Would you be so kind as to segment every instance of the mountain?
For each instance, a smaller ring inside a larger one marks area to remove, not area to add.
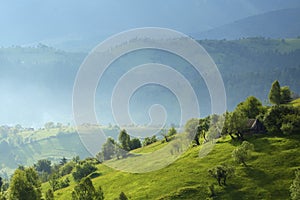
[[[47,122],[52,121],[66,123],[72,122],[72,91],[77,72],[86,55],[85,53],[71,53],[41,45],[36,47],[26,47],[0,48],[0,86],[2,97],[0,101],[0,124],[21,124],[26,127],[41,127]],[[300,39],[268,39],[259,37],[236,40],[204,40],[198,41],[211,56],[217,65],[224,81],[227,97],[227,107],[230,111],[240,102],[250,95],[254,95],[266,103],[271,85],[274,80],[278,79],[281,85],[288,85],[296,94],[300,94],[299,82],[300,70]],[[127,54],[116,60],[103,75],[97,89],[95,106],[100,124],[114,123],[111,107],[111,97],[113,89],[124,73],[128,72],[132,67],[147,63],[158,63],[171,66],[185,76],[195,90],[200,103],[201,115],[205,116],[210,114],[210,96],[204,81],[191,67],[191,65],[181,58],[167,52],[147,49]],[[148,112],[152,105],[159,104],[164,106],[168,115],[167,123],[177,124],[180,114],[179,105],[175,95],[165,88],[154,85],[146,85],[135,92],[130,100],[129,108],[133,119],[141,125],[150,121]],[[164,71],[157,70],[158,75]],[[143,76],[147,74],[139,74]]]
[[[270,38],[292,38],[300,36],[300,7],[294,8],[278,10],[265,13],[253,16],[248,17],[228,24],[194,35],[195,38],[202,39],[236,39],[248,37],[256,37],[258,36]]]
[[[79,49],[78,44],[88,45],[88,51],[99,42],[108,37],[119,32],[134,28],[154,26],[174,29],[190,35],[224,25],[243,18],[275,10],[298,7],[300,6],[300,2],[297,0],[231,0],[212,0],[214,1],[202,0],[179,1],[167,0],[164,1],[156,0],[149,1],[145,0],[133,0],[129,2],[120,0],[116,0],[112,1],[108,0],[74,1],[63,1],[56,0],[44,2],[38,2],[35,0],[22,1],[18,0],[13,2],[9,1],[3,2],[0,8],[0,23],[1,31],[0,46],[24,45],[43,42],[51,46],[60,47],[64,46],[69,49],[71,43],[74,43],[73,49]],[[88,42],[91,38],[95,40],[95,44],[91,46]]]

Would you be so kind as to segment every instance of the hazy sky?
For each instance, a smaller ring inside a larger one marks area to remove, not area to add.
[[[63,48],[68,50],[74,48],[74,40],[82,42],[76,44],[81,47],[85,44],[88,49],[107,37],[122,31],[134,28],[152,26],[170,28],[191,35],[250,16],[274,10],[300,6],[300,0],[105,0],[21,0],[0,0],[0,47],[16,45],[30,45],[42,42],[56,48]],[[73,57],[67,65],[73,68],[72,72],[66,70],[64,74],[51,67],[26,64],[20,56],[30,55],[15,52],[12,56],[10,66],[5,64],[10,53],[3,49],[8,55],[0,54],[0,90],[2,95],[0,99],[0,124],[13,124],[20,123],[29,126],[39,126],[45,122],[50,121],[70,122],[72,118],[71,108],[72,104],[71,94],[73,81],[77,70],[81,62],[81,58],[74,61]],[[43,58],[33,54],[29,61],[43,62]],[[52,63],[55,67],[65,65],[60,63]],[[59,86],[60,82],[51,82],[56,79],[64,83]],[[89,40],[94,42],[87,45]],[[65,84],[66,88],[60,89]],[[67,48],[66,43],[71,45]],[[78,56],[83,59],[84,55]],[[20,63],[20,59],[24,64]]]
[[[88,1],[84,0],[25,0],[0,0],[0,26],[1,30],[0,45],[18,45],[52,39],[65,39],[95,37],[105,37],[118,32],[132,28],[148,26],[155,26],[171,28],[189,34],[199,32],[228,23],[238,19],[272,10],[300,5],[299,0],[162,0],[91,0]]]

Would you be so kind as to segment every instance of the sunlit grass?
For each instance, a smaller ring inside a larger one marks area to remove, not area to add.
[[[299,136],[292,136],[288,137],[278,136],[273,136],[257,135],[247,139],[255,145],[255,149],[252,159],[247,162],[248,167],[244,167],[233,162],[231,153],[240,142],[231,142],[229,137],[219,140],[215,145],[212,151],[205,157],[199,158],[199,151],[202,147],[195,147],[191,148],[182,154],[180,158],[166,167],[159,170],[146,173],[128,173],[112,169],[103,164],[98,165],[98,171],[102,175],[92,180],[95,186],[102,186],[106,199],[113,199],[117,197],[122,190],[131,199],[205,199],[209,196],[208,185],[214,184],[217,196],[216,199],[289,199],[289,187],[293,178],[295,168],[300,167],[299,146]],[[216,181],[208,175],[207,170],[214,166],[223,163],[227,163],[235,167],[235,176],[228,179],[228,186],[218,186]],[[75,183],[73,181],[70,187],[56,191],[55,195],[57,199],[69,199]],[[166,145],[158,142],[145,148],[147,152],[151,152],[151,148],[162,148]],[[46,182],[43,186],[44,193],[48,187]],[[142,149],[135,151],[143,153]]]

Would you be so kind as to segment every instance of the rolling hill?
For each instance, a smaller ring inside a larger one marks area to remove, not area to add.
[[[289,187],[294,177],[294,171],[300,164],[300,160],[298,155],[300,135],[285,137],[281,136],[261,135],[257,135],[246,140],[254,144],[255,148],[252,159],[248,163],[248,168],[234,163],[230,153],[240,144],[230,141],[229,137],[218,140],[212,151],[205,157],[199,159],[199,151],[201,147],[194,147],[186,151],[178,160],[166,167],[157,171],[139,174],[117,171],[104,165],[99,163],[97,173],[101,175],[92,179],[95,187],[101,186],[103,190],[106,199],[114,199],[118,197],[119,193],[123,191],[131,199],[205,199],[209,198],[209,190],[207,186],[214,185],[216,195],[214,199],[289,199]],[[235,174],[227,180],[227,186],[218,186],[217,181],[208,175],[208,170],[215,166],[224,163],[230,164],[235,167]],[[70,175],[71,184],[69,187],[55,191],[55,199],[69,199],[75,183]],[[156,143],[138,150],[139,153],[154,151],[160,146],[164,145],[160,141]],[[41,187],[45,193],[49,187],[49,183],[44,183]]]
[[[248,165],[237,164],[232,157],[232,151],[242,143],[238,140],[232,140],[228,135],[217,139],[215,144],[210,152],[205,156],[201,156],[200,151],[206,144],[198,146],[190,146],[176,161],[161,169],[143,173],[130,173],[108,167],[113,163],[120,165],[130,165],[135,166],[134,156],[138,154],[147,154],[157,151],[167,145],[163,140],[132,151],[134,155],[126,158],[110,160],[97,165],[97,170],[93,174],[89,175],[96,189],[101,186],[104,192],[105,199],[116,199],[121,192],[125,192],[129,199],[158,199],[162,200],[191,199],[265,199],[290,199],[290,193],[289,189],[295,175],[295,170],[300,168],[299,147],[300,135],[297,133],[290,135],[284,135],[273,133],[264,133],[262,134],[245,135],[244,139],[254,145],[251,158],[246,161]],[[233,167],[234,171],[233,175],[228,178],[226,185],[218,185],[216,179],[210,176],[208,172],[213,167],[224,164]],[[60,178],[63,179],[70,178],[70,186],[58,190],[54,193],[56,199],[70,199],[71,194],[76,183],[71,174]],[[42,183],[42,189],[44,193],[50,188],[49,182]],[[300,99],[296,99],[291,103],[298,108]],[[212,187],[215,195],[211,196]],[[179,133],[175,138],[183,136]]]
[[[296,8],[292,8],[272,11],[265,13],[248,17],[210,30],[194,35],[195,38],[200,39],[229,39],[229,40],[242,38],[249,37],[256,37],[258,36],[270,38],[289,38],[296,37],[300,36],[300,7]]]
[[[1,126],[0,129],[0,176],[8,179],[13,172],[19,165],[26,166],[30,166],[42,159],[47,159],[54,163],[56,163],[64,157],[71,160],[73,157],[78,156],[81,158],[86,158],[91,156],[91,154],[83,143],[75,128],[70,126],[59,128],[54,127],[48,129],[42,128],[35,130],[23,130],[15,131],[15,127]],[[118,128],[101,127],[106,135],[116,138],[119,132]],[[92,137],[100,130],[93,127],[89,127],[89,137]],[[100,138],[89,145],[98,147],[101,143],[101,138]]]

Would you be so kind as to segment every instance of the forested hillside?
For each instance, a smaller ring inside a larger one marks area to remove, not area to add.
[[[288,85],[296,95],[300,93],[299,81],[300,73],[300,39],[286,39],[276,40],[258,37],[252,38],[228,41],[226,40],[221,41],[211,40],[198,41],[212,56],[222,74],[226,89],[229,109],[231,109],[239,102],[251,94],[259,98],[263,101],[267,100],[267,93],[273,80],[278,79],[282,85]]]
[[[0,102],[0,108],[6,115],[0,115],[2,123],[9,124],[16,121],[27,126],[41,126],[48,121],[56,121],[67,123],[72,120],[71,112],[72,90],[77,71],[87,53],[70,53],[54,49],[40,44],[36,47],[22,47],[0,48],[0,63],[1,70],[0,89],[4,92]],[[205,40],[199,41],[212,57],[220,70],[224,81],[227,94],[227,101],[228,109],[231,110],[248,95],[255,95],[264,102],[267,98],[267,91],[273,80],[278,79],[282,85],[288,85],[296,94],[300,93],[299,82],[300,72],[300,39],[268,39],[259,37],[236,40]],[[185,70],[188,65],[185,61],[165,52],[155,50],[144,50],[123,56],[113,63],[104,80],[105,86],[102,91],[102,96],[97,96],[96,105],[97,110],[101,110],[99,120],[107,124],[112,121],[108,110],[100,105],[98,99],[104,99],[110,95],[111,90],[120,77],[128,70],[137,65],[152,62],[165,64],[173,67],[180,71],[192,84],[201,100],[202,114],[204,116],[210,113],[210,104],[209,95],[204,81],[199,79],[192,70]],[[161,93],[160,102],[174,102],[174,104],[165,103],[169,108],[170,113],[177,111],[174,98],[161,89],[150,87],[141,92],[140,96],[155,92],[160,94],[147,97],[147,101],[142,102],[132,99],[136,108],[131,115],[139,117],[139,111],[151,103],[156,102]],[[19,115],[13,115],[8,113],[19,113]],[[140,121],[146,120],[142,116]]]

